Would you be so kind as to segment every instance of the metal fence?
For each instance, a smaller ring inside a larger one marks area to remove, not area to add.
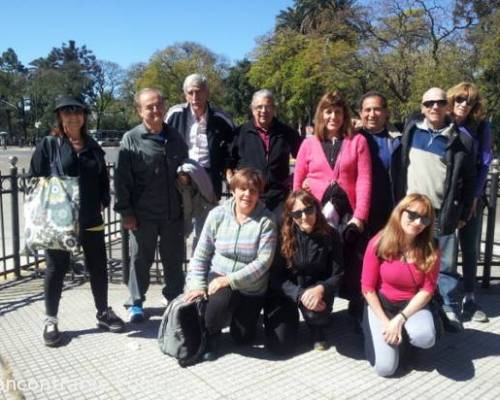
[[[29,177],[24,170],[18,171],[16,157],[10,157],[10,170],[8,175],[0,175],[0,281],[5,281],[30,277],[37,277],[42,274],[44,261],[43,253],[34,255],[26,254],[22,249],[23,209],[26,188]],[[483,268],[477,279],[482,281],[482,287],[489,287],[491,279],[500,279],[500,277],[491,277],[491,266],[500,266],[500,260],[494,257],[494,246],[500,244],[495,242],[495,226],[497,203],[499,195],[499,180],[498,161],[494,160],[491,167],[486,192],[487,200],[483,215],[483,224],[486,228],[482,229],[481,248],[478,266]],[[128,278],[128,233],[121,228],[119,215],[113,211],[111,206],[105,210],[105,236],[108,260],[108,272],[110,280],[120,279],[126,282]],[[84,269],[81,262],[83,258],[81,254],[72,261],[71,278],[75,278]],[[154,267],[151,272],[153,278],[160,282],[162,271],[157,254]],[[111,183],[114,179],[114,165],[109,163],[108,167]],[[113,189],[111,195],[111,204],[115,203]]]

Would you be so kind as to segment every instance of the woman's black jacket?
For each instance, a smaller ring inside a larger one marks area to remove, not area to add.
[[[323,285],[325,292],[325,297],[333,297],[334,292],[339,286],[343,271],[343,265],[342,246],[340,237],[336,231],[332,229],[328,236],[316,233],[308,234],[301,231],[298,227],[294,227],[294,233],[296,241],[296,250],[291,267],[288,267],[284,258],[277,252],[276,259],[272,266],[270,278],[270,294],[275,295],[281,293],[297,304],[305,290],[319,284]]]
[[[79,218],[80,228],[85,229],[103,224],[101,209],[110,205],[110,185],[104,157],[104,152],[94,139],[85,134],[84,138],[86,144],[80,153],[75,152],[66,136],[59,137],[47,136],[39,143],[32,157],[30,165],[30,176],[51,176],[51,161],[55,159],[54,149],[59,149],[64,176],[79,176],[80,203]],[[57,146],[53,145],[56,140]]]

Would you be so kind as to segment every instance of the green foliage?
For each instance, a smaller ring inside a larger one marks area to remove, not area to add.
[[[249,108],[252,96],[256,89],[250,84],[248,77],[248,73],[252,64],[249,60],[245,59],[240,61],[234,66],[230,68],[227,78],[223,82],[225,89],[223,102],[225,106],[224,110],[232,115],[233,119],[236,124],[240,124],[247,120],[249,116]]]
[[[227,73],[228,68],[225,59],[217,55],[206,48],[196,43],[190,42],[184,42],[175,44],[155,53],[151,58],[144,70],[135,83],[136,90],[147,87],[156,87],[162,90],[168,106],[185,101],[182,86],[185,77],[194,73],[200,73],[206,76],[209,82],[210,94],[210,98],[213,103],[221,104],[223,100],[223,80]]]

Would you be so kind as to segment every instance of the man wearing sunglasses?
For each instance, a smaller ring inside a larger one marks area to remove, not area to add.
[[[439,290],[443,300],[443,308],[448,318],[446,326],[450,331],[461,331],[459,281],[456,272],[456,253],[457,245],[455,230],[465,224],[473,200],[475,172],[471,167],[474,162],[474,152],[471,138],[458,130],[456,126],[447,116],[447,95],[441,88],[431,88],[423,94],[421,105],[422,116],[410,120],[405,126],[401,143],[400,161],[394,165],[393,173],[397,176],[395,192],[397,199],[403,198],[406,194],[415,193],[425,194],[430,198],[436,211],[435,235],[439,242],[441,257],[439,284]]]

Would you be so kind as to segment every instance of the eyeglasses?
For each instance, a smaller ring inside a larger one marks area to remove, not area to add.
[[[471,107],[475,105],[476,103],[476,102],[469,99],[465,96],[457,96],[454,101],[458,104],[461,104],[465,102],[467,106],[471,106]]]
[[[406,209],[404,210],[408,215],[408,219],[412,222],[417,221],[415,220],[420,220],[420,223],[425,226],[429,226],[431,222],[431,218],[427,216],[421,215],[418,213],[417,212]]]
[[[60,111],[61,112],[65,114],[79,114],[84,112],[84,111],[81,107],[75,106],[67,106],[61,108]]]
[[[314,212],[314,206],[310,205],[312,206],[305,207],[304,209],[292,211],[291,210],[290,214],[293,219],[300,219],[303,214],[306,216],[312,215]]]
[[[442,100],[430,100],[422,102],[422,105],[427,108],[432,108],[436,103],[439,107],[443,107],[447,105],[447,100],[446,100],[440,99]]]

